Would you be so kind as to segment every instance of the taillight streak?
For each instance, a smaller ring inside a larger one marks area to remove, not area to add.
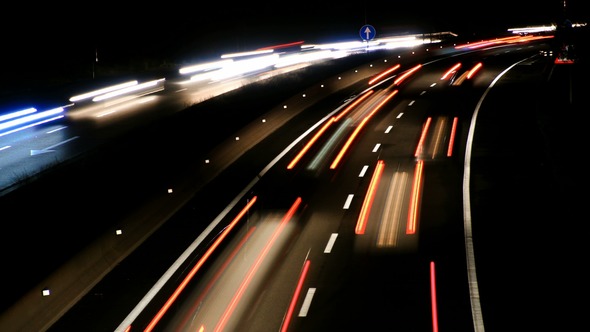
[[[254,196],[220,235],[207,250],[205,253],[180,284],[148,325],[144,331],[152,331],[153,329],[174,302],[206,261],[235,226],[257,200],[257,196]]]
[[[372,110],[370,114],[367,115],[355,129],[339,152],[337,156],[331,164],[330,169],[335,169],[342,158],[356,137],[363,128],[364,126],[373,115],[385,105],[385,103],[389,101],[392,97],[398,93],[398,90],[394,90],[377,106]]]
[[[215,274],[202,292],[194,303],[193,309],[200,306],[203,300],[208,294],[211,289],[220,278],[223,273],[227,268],[233,260],[236,255],[240,252],[244,245],[250,238],[256,229],[256,227],[251,227],[246,234],[240,241],[236,247],[218,270],[216,270]],[[189,310],[190,315],[188,315],[181,326],[186,326],[188,319],[194,319],[194,314],[196,310]],[[184,328],[181,329],[184,330]]]
[[[301,198],[299,196],[286,214],[281,221],[281,222],[273,234],[270,240],[266,244],[258,258],[256,260],[254,264],[249,270],[245,278],[236,292],[215,328],[215,331],[222,331],[229,320],[229,319],[254,276],[266,256],[285,227],[288,222],[294,215],[301,202]]]
[[[293,169],[295,166],[303,157],[308,151],[319,139],[327,130],[332,124],[338,121],[351,110],[364,100],[370,96],[375,91],[369,90],[364,94],[344,109],[340,114],[335,117],[333,117],[325,123],[322,127],[287,166],[287,169]]]
[[[467,75],[467,79],[469,79],[473,77],[481,68],[482,66],[482,62],[478,63],[469,71]]]
[[[451,131],[450,136],[447,152],[447,156],[449,157],[453,155],[452,154],[455,138],[458,121],[458,117],[454,117]]]
[[[410,201],[407,224],[406,229],[406,234],[415,234],[419,211],[420,193],[422,185],[423,167],[423,162],[424,161],[420,160],[416,163]]]
[[[441,80],[443,80],[447,79],[450,75],[461,67],[461,63],[458,63],[456,64],[446,72],[445,72],[441,78]]]
[[[396,70],[400,67],[400,64],[398,64],[394,66],[385,71],[369,81],[368,84],[371,85],[376,81],[380,80],[383,77]]]
[[[432,321],[432,331],[434,332],[438,332],[438,312],[437,308],[436,287],[436,283],[435,264],[432,260],[430,263],[430,273],[431,295],[431,299]]]
[[[402,218],[402,208],[405,197],[408,176],[407,172],[395,172],[390,181],[385,205],[376,243],[378,247],[391,247],[397,245],[398,231],[398,226]]]
[[[334,122],[339,121],[342,117],[348,113],[360,103],[374,93],[374,90],[369,90],[364,94],[347,107],[334,119]]]
[[[423,148],[424,143],[430,124],[432,120],[431,117],[428,117],[426,122],[423,127],[419,142],[418,143],[414,156],[417,157],[419,156]]]
[[[334,117],[333,117],[325,123],[322,127],[312,138],[296,156],[289,164],[286,169],[293,169],[297,163],[303,156],[319,138],[328,128],[329,127],[336,121]]]
[[[290,323],[297,302],[306,277],[309,269],[310,261],[306,259],[301,273],[294,293],[281,328],[281,332],[286,332]]]
[[[383,160],[378,160],[377,164],[367,191],[357,222],[355,230],[355,234],[364,234],[370,213],[371,208],[376,194],[383,170],[385,165]]]

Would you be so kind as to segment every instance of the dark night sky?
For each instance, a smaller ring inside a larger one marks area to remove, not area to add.
[[[419,33],[426,32],[451,31],[476,38],[489,32],[505,32],[509,27],[548,24],[563,18],[563,2],[558,0],[532,0],[518,1],[496,0],[490,5],[480,2],[449,1],[424,4],[418,1],[389,1],[382,4],[364,0],[356,2],[325,2],[304,0],[296,2],[242,2],[232,5],[227,2],[207,2],[200,10],[198,1],[190,5],[176,1],[126,3],[109,1],[105,2],[84,2],[71,6],[48,1],[37,4],[23,2],[4,12],[0,23],[3,33],[1,61],[4,67],[3,82],[25,63],[33,64],[28,73],[38,70],[50,73],[65,72],[77,66],[92,66],[96,51],[100,63],[122,63],[145,58],[164,60],[175,63],[217,58],[224,53],[251,50],[258,47],[301,40],[316,42],[359,39],[359,29],[364,24],[371,24],[376,28],[377,36],[405,32]],[[571,11],[580,13],[569,0],[568,7]]]

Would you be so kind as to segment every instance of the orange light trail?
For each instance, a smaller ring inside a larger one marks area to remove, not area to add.
[[[358,104],[369,96],[373,93],[374,93],[374,90],[370,90],[356,100],[350,105],[343,110],[334,120],[334,122],[338,121],[346,114],[352,109],[358,105]]]
[[[378,75],[374,78],[369,81],[368,84],[371,85],[376,81],[381,79],[383,77],[396,70],[400,67],[400,64],[398,64]]]
[[[481,69],[482,65],[481,61],[480,63],[476,64],[469,72],[467,76],[467,80],[468,79],[472,78],[475,74],[476,73]]]
[[[417,162],[415,169],[414,178],[411,195],[410,202],[407,224],[406,229],[406,234],[415,234],[418,217],[420,196],[420,191],[422,183],[423,167],[423,161],[421,160]]]
[[[331,164],[330,169],[335,169],[345,153],[348,149],[352,143],[352,142],[356,137],[371,117],[387,102],[395,95],[398,93],[398,90],[395,90],[387,96],[371,113],[366,116],[356,128],[354,132],[350,136],[345,144],[340,151],[337,156]]]
[[[447,79],[451,74],[459,68],[461,67],[461,63],[458,63],[456,64],[446,72],[444,74],[441,78],[441,80]]]
[[[288,222],[294,215],[301,202],[301,198],[299,196],[285,215],[269,241],[265,246],[258,258],[248,272],[237,291],[234,295],[228,307],[224,312],[220,320],[215,328],[215,331],[222,331],[229,320],[230,317],[254,276],[266,256],[285,227]]]
[[[414,155],[417,158],[422,150],[425,138],[429,128],[432,118],[430,117],[428,117],[426,122],[424,126],[423,127],[422,133]]]
[[[436,287],[436,282],[435,265],[433,261],[431,261],[430,264],[430,272],[431,294],[431,298],[432,316],[433,332],[438,332],[438,314],[437,310]]]
[[[259,48],[257,50],[261,51],[264,50],[272,50],[277,49],[290,47],[298,45],[301,45],[305,42],[303,41],[296,41],[298,42],[294,42],[281,44]]]
[[[347,107],[337,116],[332,118],[328,121],[322,127],[304,147],[290,163],[288,164],[287,169],[293,169],[298,162],[302,159],[304,155],[319,138],[328,128],[332,123],[336,122],[352,109],[358,105],[362,101],[375,92],[373,90],[369,90],[363,95]]]
[[[286,169],[293,169],[295,166],[303,156],[319,138],[328,128],[330,125],[336,121],[334,117],[333,117],[325,123],[322,127],[305,146],[289,164]]]
[[[221,277],[224,272],[237,255],[248,241],[253,234],[257,227],[251,227],[246,234],[240,241],[236,247],[222,265],[217,271],[198,298],[194,301],[193,308],[188,312],[194,313],[197,309],[197,307],[201,305],[203,300],[208,294],[215,284]],[[185,326],[189,320],[193,320],[194,318],[192,314],[191,315],[187,315],[181,326]],[[187,328],[182,328],[183,331]],[[202,326],[203,330],[205,328]]]
[[[420,64],[418,64],[411,69],[407,71],[402,75],[395,80],[394,82],[397,86],[398,85],[409,76],[422,67],[422,65]]]
[[[364,200],[357,222],[355,229],[355,234],[364,234],[370,213],[372,205],[381,177],[384,167],[384,161],[380,159],[377,163],[375,171],[373,175]]]
[[[286,332],[288,328],[290,322],[298,299],[306,276],[309,269],[310,261],[306,260],[302,271],[296,288],[288,309],[285,319],[281,328],[281,332]]]
[[[485,40],[478,42],[467,44],[456,45],[455,49],[469,48],[472,49],[484,47],[497,44],[510,43],[515,43],[531,41],[541,39],[554,38],[554,36],[509,36],[511,37],[506,37],[490,40]]]
[[[153,318],[144,331],[147,332],[153,330],[156,325],[167,311],[194,276],[205,262],[233,228],[252,206],[257,200],[257,196],[254,196],[229,225],[214,242],[188,274],[163,306]]]
[[[449,143],[447,151],[447,155],[448,157],[452,156],[452,153],[455,139],[456,133],[456,129],[458,122],[458,118],[456,117],[454,117],[451,131]]]

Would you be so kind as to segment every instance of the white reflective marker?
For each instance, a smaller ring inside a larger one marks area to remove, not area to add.
[[[330,253],[338,235],[337,233],[332,233],[328,242],[324,250],[324,253]]]
[[[352,199],[354,195],[355,194],[349,194],[347,198],[343,208],[346,209],[348,209],[351,203]]]
[[[359,172],[359,177],[364,177],[365,173],[366,175],[366,171],[367,171],[369,166],[367,165],[363,166],[363,167],[360,173]]]
[[[306,296],[303,303],[299,313],[299,317],[304,317],[306,316],[308,311],[315,292],[316,288],[309,288]]]

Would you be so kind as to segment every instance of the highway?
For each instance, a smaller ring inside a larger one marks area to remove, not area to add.
[[[41,280],[29,277],[37,285],[0,318],[1,330],[100,331],[279,331],[372,330],[413,331],[582,330],[583,310],[570,301],[588,292],[574,262],[583,256],[575,233],[564,242],[555,236],[560,220],[572,220],[577,211],[563,195],[569,187],[554,160],[557,149],[577,142],[566,139],[575,132],[547,118],[557,109],[577,111],[587,69],[583,64],[556,65],[546,52],[554,47],[551,37],[458,48],[452,45],[436,50],[423,46],[411,50],[376,52],[374,57],[361,54],[323,79],[276,92],[262,83],[256,99],[236,93],[237,102],[202,103],[192,112],[184,111],[186,91],[178,88],[172,96],[157,89],[140,98],[166,116],[144,117],[145,129],[132,110],[123,114],[118,125],[86,122],[82,129],[45,142],[46,150],[88,142],[97,149],[89,158],[73,147],[66,151],[80,160],[30,186],[41,191],[17,190],[3,198],[3,206],[14,219],[34,220],[52,214],[36,242],[21,243],[34,251],[28,259],[11,258],[12,271],[36,272],[62,266]],[[55,255],[44,268],[28,266],[47,255]],[[70,115],[73,124],[86,113],[79,109]],[[91,143],[109,138],[115,143],[106,147]],[[23,212],[25,198],[39,205]],[[555,135],[559,127],[559,142],[542,135]],[[70,257],[73,248],[80,248],[80,256]],[[35,302],[39,309],[22,309]],[[61,184],[70,175],[74,184]],[[18,272],[8,282],[17,284]],[[25,224],[13,228],[23,233]],[[571,273],[554,273],[567,268]]]

